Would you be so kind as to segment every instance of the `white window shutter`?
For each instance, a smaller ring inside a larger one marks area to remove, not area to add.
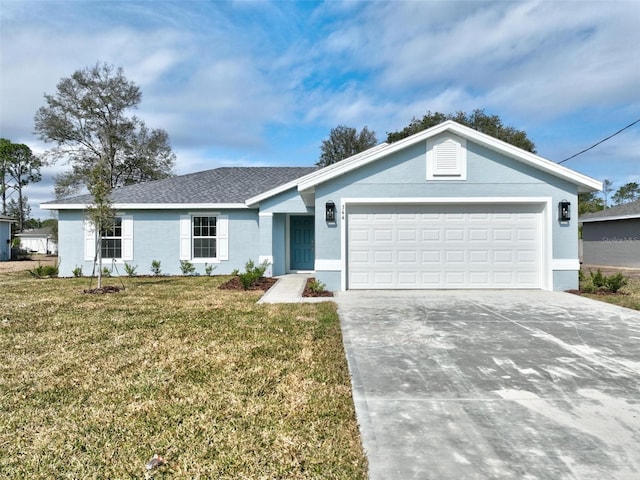
[[[133,260],[133,217],[130,215],[125,215],[121,217],[122,219],[122,260],[127,261]]]
[[[85,218],[83,223],[84,237],[84,252],[85,254],[84,259],[87,261],[93,261],[95,256],[96,250],[96,245],[97,241],[95,228],[92,222]]]
[[[191,215],[181,215],[179,220],[180,224],[180,260],[191,260]]]
[[[216,222],[217,232],[217,260],[228,260],[229,241],[228,234],[228,216],[223,215],[219,215]]]

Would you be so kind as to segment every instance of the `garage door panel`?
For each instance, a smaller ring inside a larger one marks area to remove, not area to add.
[[[414,265],[417,263],[418,255],[418,251],[414,250],[398,250],[398,256],[397,260],[400,265],[405,264]]]
[[[366,205],[348,207],[347,224],[348,288],[540,288],[542,284],[542,217],[543,205]]]
[[[394,240],[393,235],[393,230],[389,229],[376,229],[373,236],[376,243],[383,242],[391,242]]]

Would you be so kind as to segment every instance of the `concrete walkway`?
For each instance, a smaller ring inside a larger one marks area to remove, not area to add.
[[[333,301],[334,297],[302,297],[303,292],[308,278],[313,277],[312,273],[299,273],[295,274],[289,274],[278,277],[278,282],[265,293],[257,303],[264,303],[268,304],[279,303],[316,303],[320,302]]]

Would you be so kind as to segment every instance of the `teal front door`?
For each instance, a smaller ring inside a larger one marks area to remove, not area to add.
[[[313,270],[315,258],[314,253],[314,216],[290,216],[290,270]]]

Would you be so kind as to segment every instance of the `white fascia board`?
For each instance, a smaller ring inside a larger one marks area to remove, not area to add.
[[[217,210],[228,209],[248,209],[249,207],[243,203],[113,203],[112,208],[118,210],[174,210],[197,209],[213,209]],[[83,204],[57,204],[52,203],[48,204],[40,204],[40,208],[51,210],[83,210],[91,205]]]
[[[584,192],[598,191],[602,190],[602,182],[572,170],[532,153],[473,129],[449,120],[440,124],[393,143],[379,145],[348,159],[342,161],[309,175],[298,184],[298,189],[303,190],[310,188],[393,153],[406,147],[426,140],[446,132],[450,132],[529,165],[580,186],[579,191]]]
[[[584,223],[597,222],[606,221],[627,220],[640,218],[640,214],[631,214],[629,215],[623,215],[613,216],[601,217],[582,219],[578,219],[579,223]]]

